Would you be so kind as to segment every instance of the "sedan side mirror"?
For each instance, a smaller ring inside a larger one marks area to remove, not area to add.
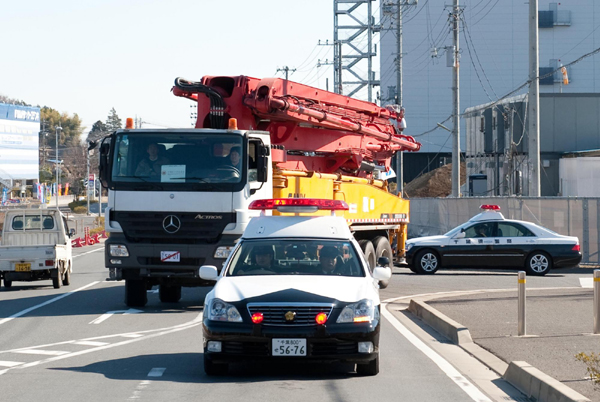
[[[454,239],[461,239],[465,238],[465,233],[466,232],[462,231],[458,233],[454,236]]]
[[[390,262],[388,257],[382,256],[378,258],[377,263],[378,266],[386,267],[390,265],[389,264]]]
[[[207,280],[216,281],[218,277],[218,271],[216,267],[217,266],[207,265],[203,265],[205,266],[201,266],[199,270],[199,274],[200,278]]]
[[[390,279],[392,275],[392,271],[389,267],[385,267],[377,266],[373,271],[373,278],[379,281],[386,281]]]

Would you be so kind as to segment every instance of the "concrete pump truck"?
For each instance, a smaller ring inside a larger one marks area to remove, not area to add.
[[[100,146],[100,175],[103,186],[108,189],[109,200],[105,213],[105,227],[110,236],[105,245],[105,262],[111,280],[125,280],[125,303],[129,306],[144,306],[147,302],[147,290],[158,285],[161,302],[176,302],[180,300],[182,286],[203,286],[212,285],[199,277],[198,268],[204,264],[221,267],[252,217],[260,212],[247,209],[253,200],[279,198],[325,198],[345,201],[350,207],[343,215],[373,270],[380,255],[398,263],[403,257],[410,203],[389,191],[384,175],[391,170],[391,159],[397,151],[419,151],[420,145],[412,137],[402,134],[403,112],[279,78],[258,79],[246,76],[204,76],[199,83],[176,78],[173,94],[197,102],[197,119],[194,129],[133,129],[131,125],[106,137]]]

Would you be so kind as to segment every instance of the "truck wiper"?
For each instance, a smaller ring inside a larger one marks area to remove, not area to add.
[[[207,178],[199,177],[191,177],[187,176],[189,177],[184,177],[172,178],[172,180],[197,180],[201,183],[211,183],[205,179]]]

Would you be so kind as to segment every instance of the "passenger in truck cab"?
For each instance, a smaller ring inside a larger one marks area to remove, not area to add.
[[[160,178],[161,170],[161,166],[169,163],[169,160],[165,157],[159,154],[159,146],[155,143],[150,143],[147,148],[148,156],[140,161],[135,172],[135,176],[147,177]]]

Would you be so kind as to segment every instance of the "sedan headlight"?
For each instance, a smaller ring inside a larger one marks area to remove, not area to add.
[[[409,251],[414,245],[413,243],[409,243],[405,245],[405,251]]]
[[[236,307],[219,299],[213,299],[208,307],[207,312],[207,319],[214,321],[239,322],[243,322],[240,314]]]
[[[372,300],[365,299],[356,303],[350,304],[345,307],[340,314],[336,322],[339,323],[349,323],[372,322],[379,320],[379,310],[374,304]]]

